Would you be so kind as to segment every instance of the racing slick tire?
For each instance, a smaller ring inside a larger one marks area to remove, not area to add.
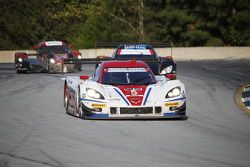
[[[48,73],[52,73],[51,68],[49,63],[48,66]]]
[[[27,73],[27,70],[17,70],[16,68],[16,73],[19,74],[23,73]]]
[[[65,81],[64,88],[64,100],[63,98],[64,102],[64,107],[66,108],[68,104],[68,91],[67,84]]]
[[[19,74],[21,73],[21,71],[17,69],[16,68],[16,73]]]
[[[82,103],[80,103],[80,88],[78,88],[78,97],[77,102],[78,100],[78,106],[75,102],[74,116],[80,118],[84,119],[84,114],[82,108]]]
[[[70,114],[69,111],[69,94],[66,82],[65,81],[64,90],[64,100],[63,98],[64,102],[64,106],[66,110],[66,113],[69,114]]]

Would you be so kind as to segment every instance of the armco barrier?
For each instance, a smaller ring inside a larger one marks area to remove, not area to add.
[[[172,55],[175,61],[176,60],[206,60],[231,59],[250,59],[250,47],[174,47],[176,48],[172,48]],[[103,55],[110,56],[114,53],[114,49],[83,49],[79,51],[82,53],[83,57],[89,58],[93,58],[99,55]],[[171,49],[169,48],[157,48],[155,49],[159,56],[170,56],[171,54]]]
[[[26,50],[18,50],[14,51],[0,51],[0,63],[13,63],[14,61],[14,57],[16,56],[14,56],[16,52],[23,52],[30,53],[34,53],[34,51]]]
[[[242,100],[246,107],[249,111],[250,113],[250,84],[249,84],[245,86],[243,90],[242,96]]]
[[[172,49],[172,55],[175,61],[176,60],[212,60],[225,59],[229,60],[242,59],[250,59],[250,47],[175,47],[173,48]],[[114,51],[114,49],[81,49],[80,52],[81,52],[83,57],[88,58],[93,58],[97,56],[102,55],[111,56]],[[14,62],[14,53],[18,51],[0,51],[0,63],[9,63]],[[169,48],[157,48],[156,51],[157,52],[159,56],[170,56],[171,54],[171,49]],[[33,51],[28,51],[31,52]]]
[[[250,84],[245,84],[247,85],[242,85],[238,87],[235,93],[234,100],[235,98],[235,102],[240,109],[244,111],[250,116]]]

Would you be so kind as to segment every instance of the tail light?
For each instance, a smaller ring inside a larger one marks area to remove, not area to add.
[[[28,55],[25,53],[20,53],[22,54],[18,55],[18,57],[24,59],[24,58],[28,58]]]

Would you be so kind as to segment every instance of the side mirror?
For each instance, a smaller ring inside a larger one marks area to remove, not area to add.
[[[80,79],[83,80],[88,80],[89,78],[89,76],[85,75],[80,76]]]

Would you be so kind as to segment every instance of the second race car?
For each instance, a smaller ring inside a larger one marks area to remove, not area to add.
[[[152,71],[155,75],[159,75],[161,74],[170,79],[176,79],[176,63],[173,61],[172,56],[161,57],[157,55],[156,51],[154,49],[151,45],[145,44],[122,44],[120,45],[119,45],[113,54],[112,57],[116,59],[118,58],[123,59],[139,59],[146,62],[151,69]],[[156,62],[147,62],[148,59],[154,59],[159,60]]]
[[[23,52],[19,52],[15,53],[15,59],[16,69],[17,73],[31,71],[36,71],[40,72],[43,71],[47,71],[48,73],[61,72],[74,72],[81,68],[79,67],[81,66],[77,66],[77,64],[68,64],[62,67],[63,59],[81,59],[81,55],[80,52],[72,51],[69,50],[68,46],[65,42],[61,41],[46,41],[44,42],[40,42],[37,46],[33,47],[36,49],[36,54],[30,54]]]

